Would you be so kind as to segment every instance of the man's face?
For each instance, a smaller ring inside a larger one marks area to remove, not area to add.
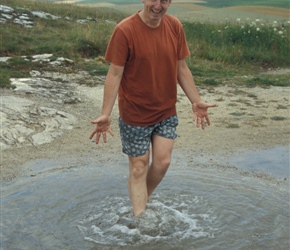
[[[144,4],[144,14],[147,20],[150,21],[160,21],[163,16],[166,12],[171,3],[171,0],[142,0],[142,1]]]

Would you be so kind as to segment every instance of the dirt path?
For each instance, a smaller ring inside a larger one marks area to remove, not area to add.
[[[195,127],[192,121],[192,113],[190,104],[184,94],[180,90],[177,105],[179,120],[178,132],[179,136],[176,141],[174,148],[193,152],[192,154],[207,157],[218,154],[225,156],[244,150],[272,148],[276,145],[289,145],[290,126],[289,113],[289,94],[290,88],[272,87],[267,89],[258,87],[250,88],[235,86],[223,86],[221,87],[209,87],[199,88],[200,93],[205,101],[219,104],[218,107],[209,111],[212,124],[203,131]],[[113,121],[112,128],[115,133],[113,138],[108,137],[108,143],[97,145],[88,139],[90,133],[94,126],[89,123],[99,114],[102,102],[103,86],[91,87],[78,86],[78,93],[85,102],[74,104],[68,104],[64,106],[64,111],[74,115],[79,120],[72,130],[67,130],[63,136],[50,143],[36,147],[30,146],[13,148],[1,151],[1,177],[7,180],[23,174],[23,164],[31,160],[43,158],[49,159],[60,157],[95,157],[96,161],[109,161],[112,155],[122,154],[117,124],[118,112],[117,105],[114,109],[112,116]],[[6,90],[4,95],[13,95],[12,90]],[[33,99],[41,104],[49,100]]]

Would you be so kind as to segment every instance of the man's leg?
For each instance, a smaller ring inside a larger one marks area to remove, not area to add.
[[[148,198],[146,181],[147,173],[148,173],[149,161],[150,151],[148,151],[145,155],[136,157],[129,156],[130,176],[129,174],[128,185],[129,193],[131,201],[133,208],[133,212],[135,216],[137,216],[144,212]]]
[[[154,134],[152,137],[152,162],[147,175],[147,194],[149,198],[153,192],[165,175],[169,166],[171,161],[171,157],[174,141],[173,139],[168,139]]]

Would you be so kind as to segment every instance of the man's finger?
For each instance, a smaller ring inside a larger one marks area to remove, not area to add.
[[[101,134],[99,131],[96,136],[96,144],[100,143],[99,142],[99,141]]]
[[[109,127],[108,132],[112,135],[110,136],[114,136],[114,133]]]
[[[204,119],[202,117],[201,120],[202,129],[206,128],[205,127]]]
[[[208,107],[217,107],[217,104],[208,104]]]
[[[103,140],[105,144],[107,141],[106,132],[102,132]]]
[[[92,139],[96,133],[96,129],[94,129],[91,134],[90,133],[89,139]]]
[[[210,120],[208,116],[205,117],[208,125],[210,125],[210,123],[211,125]]]

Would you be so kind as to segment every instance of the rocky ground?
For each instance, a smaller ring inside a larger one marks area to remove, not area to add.
[[[97,145],[89,140],[89,135],[94,126],[89,122],[100,113],[102,102],[104,77],[91,77],[85,72],[79,72],[75,74],[67,74],[31,71],[31,78],[19,79],[11,79],[16,89],[1,89],[1,133],[0,137],[1,153],[1,178],[7,180],[23,175],[23,164],[33,159],[51,159],[61,157],[88,157],[95,156],[97,160],[109,161],[113,156],[122,154],[117,124],[118,112],[117,104],[112,115],[113,121],[112,128],[116,135],[112,138],[108,137],[108,143]],[[279,145],[289,145],[290,126],[289,121],[289,87],[249,88],[232,84],[227,86],[207,87],[199,87],[200,94],[206,102],[218,103],[218,107],[209,111],[212,124],[203,131],[195,127],[192,121],[192,113],[190,104],[180,89],[177,104],[180,123],[178,130],[179,136],[176,141],[175,148],[189,152],[193,155],[208,157],[215,155],[228,156],[238,151],[269,148]],[[289,74],[289,69],[270,73],[283,74]],[[98,83],[93,87],[79,84],[87,82]]]

